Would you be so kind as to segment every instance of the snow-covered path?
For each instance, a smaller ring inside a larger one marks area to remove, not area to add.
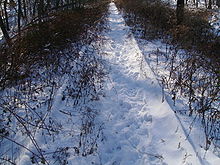
[[[131,165],[166,164],[170,165],[187,164],[191,164],[196,165],[203,164],[197,156],[195,150],[187,139],[173,111],[170,107],[166,100],[162,102],[162,94],[161,89],[153,73],[145,61],[141,52],[133,36],[129,31],[129,27],[126,26],[121,14],[118,11],[114,3],[111,2],[109,20],[110,32],[106,33],[106,37],[108,40],[104,47],[104,50],[106,54],[106,60],[109,65],[110,70],[109,77],[106,83],[106,95],[102,100],[102,116],[105,120],[104,141],[99,147],[99,155],[101,164],[112,165]]]

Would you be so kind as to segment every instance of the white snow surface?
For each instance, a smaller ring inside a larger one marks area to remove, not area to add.
[[[129,28],[126,24],[122,16],[117,9],[114,3],[110,3],[108,21],[110,30],[103,34],[107,40],[104,44],[102,49],[106,63],[106,68],[109,68],[109,74],[104,85],[104,89],[105,96],[99,100],[96,106],[100,111],[95,123],[103,123],[103,139],[98,141],[98,150],[94,153],[86,157],[76,155],[71,153],[68,159],[68,164],[73,165],[88,165],[92,164],[99,165],[218,165],[220,159],[216,157],[209,157],[209,160],[205,160],[191,140],[188,139],[185,131],[171,107],[166,100],[162,101],[162,90],[154,74],[145,59],[134,37]],[[56,143],[42,145],[45,149],[50,145],[55,145],[51,147],[56,149],[56,146],[68,146],[72,147],[74,143],[69,134],[65,134],[56,138]],[[61,100],[61,94],[67,81],[64,81],[63,85],[59,90],[55,99],[55,105],[52,105],[57,109],[61,109],[66,107],[58,100]],[[24,153],[19,160],[19,164],[28,164],[28,153]],[[71,122],[69,125],[67,121],[61,121],[66,123],[66,130],[71,129]],[[62,115],[53,113],[57,118],[57,120],[62,120]]]
[[[220,159],[216,158],[208,161],[204,159],[198,154],[197,149],[189,140],[174,112],[171,108],[166,100],[162,102],[162,94],[161,89],[152,71],[144,59],[143,55],[138,46],[134,38],[124,20],[122,16],[117,9],[114,3],[111,3],[109,10],[110,11],[109,20],[110,31],[106,34],[107,42],[104,49],[107,63],[110,69],[109,74],[109,79],[105,82],[106,96],[101,100],[102,104],[101,115],[104,120],[105,126],[104,132],[105,140],[99,147],[99,155],[100,163],[108,165],[114,164],[129,165],[141,165],[166,164],[170,165],[187,164],[199,165],[200,164],[208,164],[217,165]]]
[[[3,37],[3,34],[0,28],[0,41],[1,41]]]

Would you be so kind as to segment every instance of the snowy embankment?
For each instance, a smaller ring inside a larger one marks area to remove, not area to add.
[[[121,15],[118,11],[114,3],[111,3],[109,20],[110,32],[106,33],[107,42],[104,49],[106,56],[106,60],[109,65],[110,70],[109,74],[109,78],[106,83],[106,95],[102,100],[102,118],[105,119],[104,140],[104,144],[99,144],[99,158],[102,164],[116,164],[131,165],[135,164],[139,165],[144,164],[166,164],[170,165],[183,164],[191,164],[195,165],[200,164],[217,164],[218,159],[213,159],[211,163],[206,161],[197,153],[197,149],[188,138],[174,112],[163,97],[161,88],[160,87],[155,76],[146,62],[134,38]]]

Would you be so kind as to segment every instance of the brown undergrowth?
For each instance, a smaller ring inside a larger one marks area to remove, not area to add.
[[[134,26],[135,23],[141,22],[141,26],[145,28],[144,36],[149,39],[163,38],[168,42],[173,44],[178,45],[178,47],[186,49],[190,51],[195,51],[203,55],[214,59],[214,61],[218,60],[219,63],[220,59],[219,57],[220,51],[220,37],[214,34],[211,26],[208,21],[209,11],[205,11],[200,10],[196,11],[192,11],[185,9],[184,21],[181,25],[177,25],[176,18],[176,14],[175,9],[171,8],[169,4],[163,3],[160,1],[155,1],[149,0],[145,1],[141,0],[117,0],[116,2],[117,6],[125,11],[124,15],[126,15],[134,20],[129,22],[130,19],[127,20],[129,25]]]
[[[167,90],[172,97],[173,101],[175,105],[176,100],[183,98],[187,100],[186,107],[183,111],[190,116],[194,116],[197,121],[201,121],[201,124],[204,129],[205,138],[203,146],[205,150],[209,149],[210,145],[214,144],[214,150],[218,156],[220,155],[219,144],[220,144],[219,137],[220,112],[219,108],[220,88],[220,36],[214,33],[212,26],[208,23],[209,12],[200,10],[196,11],[192,11],[185,9],[185,14],[184,19],[181,25],[177,25],[175,9],[171,7],[167,4],[160,1],[146,0],[117,0],[116,4],[123,14],[127,23],[137,38],[149,40],[160,39],[168,45],[166,52],[162,52],[158,49],[151,53],[157,57],[157,66],[160,63],[165,66],[168,75],[159,75],[161,86]],[[155,73],[157,73],[157,67],[154,67]],[[160,61],[160,59],[165,59],[165,61]]]
[[[11,39],[11,44],[10,48],[7,44],[0,45],[0,89],[1,89],[14,84],[23,79],[28,77],[31,73],[31,68],[37,64],[42,66],[49,62],[51,57],[51,54],[55,54],[59,51],[71,46],[71,42],[72,43],[82,40],[86,38],[86,32],[89,28],[94,27],[100,22],[103,16],[104,12],[106,12],[106,6],[109,1],[103,0],[105,1],[90,2],[86,8],[75,10],[62,10],[50,13],[40,21],[35,21],[24,27],[20,34],[18,34]]]

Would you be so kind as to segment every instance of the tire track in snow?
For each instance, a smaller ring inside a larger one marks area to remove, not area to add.
[[[104,50],[107,54],[106,59],[110,68],[110,81],[106,81],[106,96],[103,100],[103,116],[106,120],[105,128],[104,132],[105,138],[104,144],[100,145],[99,149],[101,164],[122,164],[127,165],[132,164],[167,164],[171,165],[184,164],[202,164],[198,159],[192,145],[186,140],[186,136],[183,129],[178,129],[181,125],[175,115],[167,101],[161,103],[162,98],[161,89],[155,76],[145,60],[143,62],[143,56],[133,36],[129,31],[129,27],[125,25],[125,21],[119,13],[114,3],[110,3],[110,13],[109,20],[110,32],[106,33],[106,37],[109,41],[105,46]],[[116,96],[115,90],[118,92]]]

